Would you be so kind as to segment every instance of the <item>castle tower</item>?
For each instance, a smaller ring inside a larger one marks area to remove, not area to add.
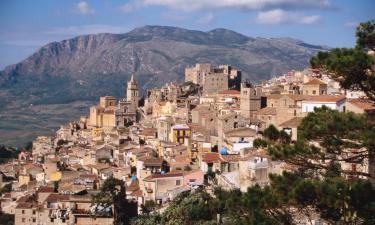
[[[138,86],[137,83],[134,78],[134,74],[132,74],[131,79],[127,82],[127,86],[126,97],[127,101],[132,103],[136,110],[138,108],[139,94]]]
[[[244,117],[249,118],[253,116],[261,107],[261,98],[262,92],[260,87],[255,87],[254,85],[247,81],[241,83],[240,107],[241,113]]]

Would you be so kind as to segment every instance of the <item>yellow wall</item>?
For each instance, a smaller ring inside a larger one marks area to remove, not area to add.
[[[105,108],[109,107],[110,106],[115,106],[117,105],[116,98],[112,96],[102,96],[104,97],[100,97],[100,107]]]

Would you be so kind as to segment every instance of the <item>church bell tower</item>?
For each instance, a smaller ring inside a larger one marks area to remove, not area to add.
[[[138,108],[139,96],[139,91],[137,83],[134,78],[134,74],[132,74],[131,79],[127,82],[127,86],[126,97],[127,101],[132,103],[136,110]]]

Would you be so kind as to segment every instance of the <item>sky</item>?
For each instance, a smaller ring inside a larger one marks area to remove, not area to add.
[[[125,33],[137,27],[148,25],[161,25],[174,26],[203,31],[207,31],[217,28],[227,28],[251,37],[289,37],[299,39],[311,44],[325,45],[332,47],[353,47],[355,43],[355,28],[359,23],[375,18],[375,0],[227,0],[70,0],[38,0],[32,1],[10,0],[0,0],[0,70],[11,64],[19,62],[30,55],[43,45],[53,41],[59,41],[80,35],[100,33]]]

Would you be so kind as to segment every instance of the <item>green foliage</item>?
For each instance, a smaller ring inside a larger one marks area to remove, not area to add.
[[[142,211],[143,213],[148,214],[153,211],[156,207],[157,206],[155,201],[150,200],[146,200],[144,205],[141,205]]]
[[[161,223],[161,218],[160,214],[154,213],[153,214],[147,215],[142,215],[137,217],[133,220],[131,221],[131,225],[156,225]]]
[[[268,141],[273,142],[285,143],[284,144],[290,143],[291,139],[290,135],[289,135],[284,131],[283,130],[279,131],[275,126],[271,124],[270,126],[263,131],[263,135]],[[262,140],[257,140],[256,138],[257,142],[257,146],[259,143],[261,147],[265,147],[267,146],[267,142],[262,142]],[[255,143],[254,144],[255,146]]]
[[[61,139],[60,138],[57,142],[57,146],[61,146],[65,144],[69,143],[69,141]]]
[[[357,27],[356,35],[357,39],[357,45],[356,47],[360,49],[371,50],[371,49],[374,50],[375,42],[375,24],[374,20],[373,20],[362,23]]]
[[[4,185],[0,190],[0,196],[5,193],[13,191],[12,190],[12,183],[8,183]]]
[[[191,194],[185,193],[181,194],[174,199],[170,204],[166,210],[161,214],[153,213],[149,215],[143,215],[134,219],[131,223],[133,225],[149,225],[153,224],[168,225],[173,225],[177,224],[184,225],[196,224],[207,225],[212,225],[216,224],[216,216],[218,212],[218,202],[210,195],[206,193],[201,191],[196,192]]]
[[[268,140],[275,141],[279,139],[279,136],[280,134],[278,130],[275,126],[271,124],[268,128],[266,128],[263,132],[264,138],[265,136]]]
[[[16,149],[9,147],[3,146],[5,145],[0,145],[0,164],[3,163],[5,163],[14,158],[17,158],[18,154],[20,151]]]
[[[256,138],[253,142],[253,146],[256,148],[262,148],[267,147],[267,141],[264,140],[259,138]]]
[[[323,106],[322,108],[315,109],[314,113],[309,113],[303,120],[298,128],[298,142],[292,145],[276,143],[268,146],[268,153],[275,159],[283,160],[289,163],[296,165],[310,173],[319,175],[321,171],[326,171],[331,166],[321,162],[322,161],[355,163],[362,162],[366,159],[375,154],[375,136],[374,121],[366,116],[349,113],[341,113]],[[355,175],[368,176],[369,174],[347,170],[339,171],[348,175]],[[358,151],[351,151],[348,155],[348,149],[362,149]],[[318,145],[310,145],[311,140],[320,144]]]
[[[93,198],[93,204],[97,204],[102,205],[106,207],[113,206],[114,222],[115,225],[124,225],[129,224],[131,217],[136,216],[136,206],[130,202],[126,198],[125,185],[124,181],[111,177],[106,180],[100,188],[100,192],[96,194]]]
[[[14,225],[15,220],[15,216],[11,214],[7,214],[2,212],[1,210],[0,212],[0,224],[5,225]]]
[[[357,90],[363,90],[370,99],[375,100],[375,72],[374,70],[375,60],[373,56],[368,55],[367,50],[375,50],[375,25],[373,20],[365,23],[360,24],[357,29],[357,47],[353,49],[343,48],[336,48],[328,52],[319,52],[318,55],[311,58],[310,63],[313,68],[318,68],[329,73],[333,79],[339,81],[341,86],[346,89]]]

